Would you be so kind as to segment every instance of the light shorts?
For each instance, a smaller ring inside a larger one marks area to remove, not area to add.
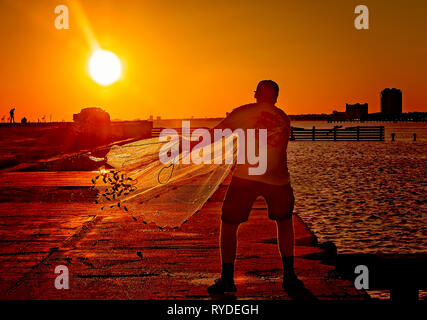
[[[251,209],[254,202],[258,196],[264,197],[268,207],[268,217],[273,220],[282,220],[290,218],[292,215],[295,201],[292,188],[290,184],[283,185],[283,186],[264,183],[235,177],[233,177],[228,189],[222,208],[222,213],[221,220],[226,223],[233,224],[239,224],[248,220]]]

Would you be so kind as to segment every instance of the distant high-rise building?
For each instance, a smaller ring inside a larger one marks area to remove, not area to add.
[[[398,116],[402,114],[402,94],[401,90],[395,88],[389,89],[391,88],[385,88],[381,93],[381,112],[383,115],[390,116]]]
[[[356,103],[358,104],[346,104],[346,114],[348,118],[353,119],[362,119],[368,115],[368,103],[363,103],[365,104]]]

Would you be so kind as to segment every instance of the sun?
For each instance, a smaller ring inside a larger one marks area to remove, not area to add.
[[[121,77],[122,73],[122,67],[120,59],[113,52],[105,50],[96,50],[92,55],[89,61],[89,73],[92,79],[96,82],[101,85],[106,86],[110,85],[117,81]]]

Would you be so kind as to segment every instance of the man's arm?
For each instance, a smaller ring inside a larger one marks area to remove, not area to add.
[[[228,116],[221,121],[217,125],[210,129],[207,129],[209,132],[211,139],[210,138],[210,143],[213,143],[222,138],[221,136],[217,137],[215,137],[214,132],[215,129],[222,129],[220,130],[229,129],[234,130],[235,123],[236,119],[236,109],[234,109]],[[210,144],[207,142],[199,142],[199,140],[197,141],[191,141],[190,144],[190,150],[192,150],[194,146],[198,145],[197,146],[198,148],[202,148],[207,145]]]
[[[214,127],[211,129],[212,131],[215,129],[224,129],[228,128],[233,130],[235,125],[236,113],[236,109],[234,109],[230,114]]]

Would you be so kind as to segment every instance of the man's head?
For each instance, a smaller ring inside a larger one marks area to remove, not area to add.
[[[271,80],[263,80],[258,83],[258,84],[257,88],[255,92],[255,97],[257,101],[257,102],[276,103],[279,91],[279,87],[278,87],[277,83]]]

